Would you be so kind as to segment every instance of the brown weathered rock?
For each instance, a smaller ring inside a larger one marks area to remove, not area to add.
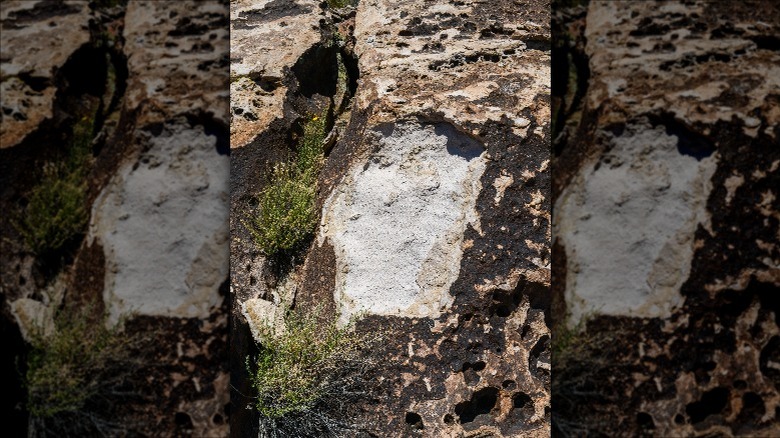
[[[567,308],[552,316],[573,326],[586,321],[586,329],[562,346],[554,361],[554,429],[560,433],[577,435],[586,431],[613,435],[694,436],[773,436],[779,433],[777,418],[780,383],[772,366],[778,354],[778,207],[775,194],[780,172],[778,141],[778,80],[777,25],[780,12],[775,4],[689,2],[684,5],[661,2],[592,2],[586,10],[568,12],[560,27],[574,32],[563,38],[588,43],[561,46],[561,57],[586,55],[588,62],[570,66],[574,75],[586,78],[587,90],[572,90],[573,81],[558,90],[563,102],[572,102],[554,149],[562,151],[554,166],[556,254],[553,283]],[[573,94],[583,97],[578,107]]]
[[[370,355],[380,365],[364,382],[376,402],[350,407],[351,436],[367,431],[384,436],[543,436],[549,434],[549,330],[545,315],[549,307],[549,79],[549,5],[545,1],[522,6],[510,1],[456,6],[443,2],[433,5],[420,1],[363,1],[355,10],[324,11],[301,2],[294,10],[279,9],[279,2],[243,4],[231,22],[244,56],[233,55],[232,73],[234,85],[252,70],[257,88],[264,70],[281,72],[261,101],[274,106],[273,119],[234,122],[231,173],[231,242],[234,331],[243,338],[232,354],[235,387],[249,390],[242,358],[251,353],[251,336],[240,312],[243,303],[264,300],[289,303],[290,290],[297,308],[309,311],[321,306],[345,319],[358,312],[366,312],[357,330],[384,334],[386,340]],[[295,150],[289,139],[301,120],[320,111],[330,105],[335,119],[331,136],[337,138],[320,175],[317,205],[322,217],[312,242],[289,271],[261,255],[241,221],[252,212],[252,200],[268,180],[270,166]],[[314,43],[304,34],[298,47],[286,46],[270,61],[263,47],[287,37],[287,27],[319,22]],[[234,120],[243,118],[254,91],[244,87],[231,101]],[[338,60],[343,60],[354,98],[342,112]],[[233,423],[233,430],[250,435],[256,418],[248,416]],[[249,46],[260,56],[248,57]]]
[[[133,313],[125,325],[126,335],[155,340],[134,353],[138,368],[128,369],[126,387],[104,397],[94,415],[112,425],[116,434],[220,436],[228,435],[229,374],[227,369],[228,169],[228,2],[167,2],[130,0],[126,6],[107,7],[101,2],[2,2],[2,84],[24,83],[32,97],[23,113],[17,113],[18,94],[3,92],[3,148],[0,152],[0,206],[9,213],[0,220],[0,256],[3,323],[17,316],[21,323],[43,323],[57,307],[95,304],[95,318],[104,310],[114,319]],[[55,254],[32,254],[14,225],[47,163],[63,161],[63,150],[73,141],[73,126],[82,121],[96,127],[88,147],[93,153],[85,171],[88,225]],[[97,434],[90,425],[73,424],[87,435]]]
[[[56,73],[76,51],[89,42],[90,34],[88,23],[91,14],[86,2],[80,1],[62,2],[48,6],[42,3],[21,0],[3,2],[0,11],[3,31],[0,37],[0,92],[3,96],[0,114],[0,148],[8,148],[16,145],[45,121],[53,117],[53,108],[58,84],[54,83]]]

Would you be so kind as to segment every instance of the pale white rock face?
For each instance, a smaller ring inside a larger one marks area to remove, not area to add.
[[[148,315],[207,318],[221,300],[218,289],[228,275],[228,187],[226,175],[229,171],[229,157],[216,152],[216,137],[205,135],[201,126],[191,128],[185,123],[168,128],[158,137],[150,138],[151,147],[137,161],[126,162],[99,196],[93,207],[89,233],[90,241],[96,239],[103,245],[106,258],[104,298],[113,320],[123,313],[134,311]],[[155,222],[150,227],[150,218]]]
[[[676,137],[665,134],[664,128],[639,127],[613,140],[613,147],[599,163],[593,162],[585,165],[572,183],[568,185],[556,203],[555,226],[558,238],[565,248],[567,260],[566,297],[573,324],[592,313],[641,317],[667,317],[672,309],[682,304],[679,288],[687,280],[694,248],[693,235],[699,224],[709,228],[709,217],[705,207],[711,189],[710,180],[716,168],[717,153],[701,159],[678,153]]]
[[[463,237],[467,224],[479,228],[474,204],[481,189],[480,178],[485,168],[484,148],[480,143],[457,131],[450,124],[428,125],[408,122],[384,125],[375,132],[378,148],[371,156],[354,164],[343,181],[331,194],[324,206],[319,241],[321,245],[327,237],[333,246],[337,261],[336,285],[333,297],[341,309],[342,321],[361,311],[379,315],[401,315],[405,317],[435,317],[452,303],[449,287],[458,276],[462,254]]]

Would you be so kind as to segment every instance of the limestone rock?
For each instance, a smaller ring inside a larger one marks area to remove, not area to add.
[[[227,105],[228,97],[226,68],[228,60],[229,44],[225,2],[212,0],[200,3],[186,2],[163,2],[142,0],[129,3],[126,11],[124,36],[126,44],[129,74],[125,104],[128,109],[139,109],[138,123],[144,125],[163,122],[173,116],[187,114],[194,118],[211,119],[226,128],[229,122]]]
[[[0,8],[0,18],[3,30],[0,40],[0,92],[3,96],[0,111],[0,148],[9,148],[18,144],[46,120],[52,118],[55,94],[58,86],[54,79],[56,71],[62,68],[73,53],[89,42],[90,36],[88,25],[90,10],[84,1],[68,1],[48,6],[43,3],[19,0],[3,2]]]
[[[3,334],[14,347],[3,359],[4,370],[25,347],[14,313],[23,321],[51,315],[60,305],[79,306],[88,303],[111,314],[111,323],[124,315],[126,336],[155,340],[132,357],[137,361],[121,391],[100,395],[101,413],[88,412],[110,425],[120,424],[115,434],[219,436],[228,435],[229,373],[227,367],[228,179],[229,163],[228,48],[228,1],[198,1],[170,2],[131,0],[125,5],[68,0],[48,2],[3,2],[0,6],[2,136],[0,154],[0,207],[9,214],[0,216],[0,285]],[[77,138],[91,154],[84,163],[85,207],[89,214],[88,226],[57,253],[45,257],[28,251],[15,225],[44,167],[65,159],[78,130],[84,126],[87,138]],[[52,434],[97,436],[98,430],[58,418]],[[8,392],[14,405],[23,406],[23,388],[12,377]],[[26,417],[19,412],[21,435],[26,435]],[[60,427],[87,427],[63,432]],[[134,397],[124,396],[131,387]]]
[[[254,140],[257,135],[266,130],[274,119],[282,119],[287,87],[283,84],[284,68],[292,68],[302,55],[320,41],[319,20],[323,17],[318,2],[311,0],[288,2],[276,0],[242,0],[231,3],[231,69],[230,92],[232,117],[231,124],[231,148],[239,148]]]
[[[560,401],[553,415],[553,427],[562,436],[588,434],[644,436],[772,436],[780,434],[777,421],[780,385],[774,364],[778,357],[778,217],[779,205],[776,196],[780,175],[780,151],[778,147],[778,65],[777,38],[780,9],[774,4],[691,2],[593,2],[586,8],[574,8],[555,17],[563,35],[558,59],[571,59],[566,77],[554,78],[562,105],[556,134],[553,194],[555,199],[553,277],[557,309],[552,318],[576,328],[568,343],[564,340],[553,363],[554,395]]]
[[[231,286],[234,296],[234,383],[239,391],[251,391],[241,358],[249,355],[253,321],[245,310],[260,302],[268,315],[280,312],[271,302],[291,277],[295,285],[294,303],[296,311],[313,312],[322,309],[344,321],[359,313],[358,331],[383,334],[384,340],[370,355],[380,366],[371,373],[380,403],[348,407],[350,424],[383,436],[544,436],[549,434],[550,341],[548,323],[550,275],[549,126],[550,51],[549,2],[478,2],[458,6],[443,2],[371,0],[337,11],[304,2],[242,2],[232,15],[233,38],[240,54],[231,60],[232,99],[231,214]],[[307,117],[327,111],[333,118],[327,157],[318,181],[317,209],[321,219],[310,244],[289,263],[259,252],[243,223],[256,209],[253,199],[265,188],[272,165],[294,154],[295,142]],[[234,419],[233,429],[241,434],[256,435],[258,418],[249,411]],[[343,75],[351,101],[342,106]],[[293,45],[288,29],[304,29]],[[266,107],[267,119],[255,120],[246,113],[258,114]],[[272,59],[265,49],[271,43],[278,47]],[[237,403],[251,403],[251,399],[236,396]]]

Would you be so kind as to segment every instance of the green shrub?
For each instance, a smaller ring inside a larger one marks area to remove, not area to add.
[[[36,327],[32,330],[25,379],[27,390],[27,408],[33,418],[44,419],[54,417],[64,412],[76,412],[82,410],[87,399],[96,395],[100,390],[102,382],[100,377],[108,370],[111,364],[127,357],[126,349],[128,342],[116,327],[106,328],[105,317],[97,320],[91,316],[92,306],[77,310],[73,309],[60,311],[55,315],[53,333],[45,333],[41,327]]]
[[[319,310],[308,316],[300,316],[291,311],[285,316],[284,329],[281,333],[276,333],[270,325],[261,330],[262,343],[259,354],[253,362],[246,358],[252,385],[257,392],[256,408],[261,417],[261,436],[323,436],[334,435],[339,428],[349,427],[338,419],[340,414],[334,413],[359,398],[365,389],[364,374],[370,364],[364,353],[379,338],[355,333],[354,320],[340,328],[335,318],[322,321]]]
[[[136,336],[130,337],[120,331],[119,324],[106,328],[106,316],[95,313],[94,306],[88,305],[80,308],[68,308],[58,311],[54,318],[54,330],[47,334],[42,327],[34,327],[30,334],[30,348],[27,358],[25,381],[27,392],[27,408],[30,415],[31,434],[35,436],[55,436],[87,434],[113,434],[119,428],[106,413],[113,404],[117,404],[115,388],[121,385],[136,366],[130,364],[137,359],[131,351],[139,346],[140,338]]]
[[[244,222],[259,248],[265,254],[270,256],[282,251],[291,251],[311,235],[315,227],[317,218],[315,206],[317,176],[324,160],[323,145],[326,126],[326,116],[315,116],[306,123],[293,161],[277,165],[272,173],[271,181],[258,197],[258,213]]]
[[[86,207],[87,195],[86,179],[92,158],[90,141],[93,133],[93,117],[84,116],[80,121],[74,124],[72,137],[65,159],[48,163],[44,166],[42,178],[31,190],[28,196],[28,205],[15,224],[25,243],[35,254],[42,255],[57,252],[83,230],[88,220],[89,215]]]
[[[333,9],[337,9],[342,8],[349,6],[356,6],[358,2],[358,0],[327,0],[328,6]]]
[[[61,248],[85,227],[88,217],[85,207],[86,199],[86,184],[71,177],[62,178],[57,170],[50,167],[44,171],[43,179],[32,190],[23,218],[17,226],[26,244],[34,253],[39,254],[54,252]]]

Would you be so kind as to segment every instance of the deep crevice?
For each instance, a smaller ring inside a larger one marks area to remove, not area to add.
[[[100,133],[109,114],[118,109],[125,92],[128,73],[126,56],[121,52],[121,32],[116,36],[120,44],[109,44],[107,35],[98,16],[89,23],[91,41],[74,50],[64,64],[49,77],[39,77],[27,72],[20,73],[17,77],[36,93],[54,85],[56,90],[52,105],[52,117],[43,121],[18,144],[0,153],[0,160],[14,164],[4,172],[3,180],[15,181],[13,187],[2,191],[2,204],[19,206],[19,214],[23,215],[33,191],[41,181],[44,167],[50,164],[76,166],[65,162],[73,149],[86,147],[93,158],[100,153],[106,136],[95,137]],[[26,366],[26,356],[30,346],[24,343],[15,322],[8,326],[5,315],[1,322],[6,355],[11,362],[1,364],[4,368],[12,362],[4,403],[12,407],[2,411],[13,415],[4,422],[14,436],[27,436],[28,414],[25,409],[26,390],[20,386]],[[58,249],[37,254],[31,277],[19,277],[19,286],[31,281],[42,290],[57,273],[70,264],[85,234],[83,229]],[[16,23],[33,22],[75,12],[81,10],[60,2],[40,2],[31,9],[19,13]],[[3,234],[23,241],[19,231],[8,232],[9,221],[3,220]],[[94,172],[96,163],[90,162],[83,171],[87,174]],[[2,255],[3,262],[19,257],[19,253]],[[63,299],[69,302],[78,302],[80,296],[70,295]],[[90,197],[85,192],[84,199],[85,206],[88,212]],[[0,306],[7,309],[4,296]],[[33,295],[32,299],[43,300],[42,296]],[[122,20],[120,15],[109,20]],[[72,293],[84,294],[80,289]],[[4,29],[9,22],[3,21]]]

